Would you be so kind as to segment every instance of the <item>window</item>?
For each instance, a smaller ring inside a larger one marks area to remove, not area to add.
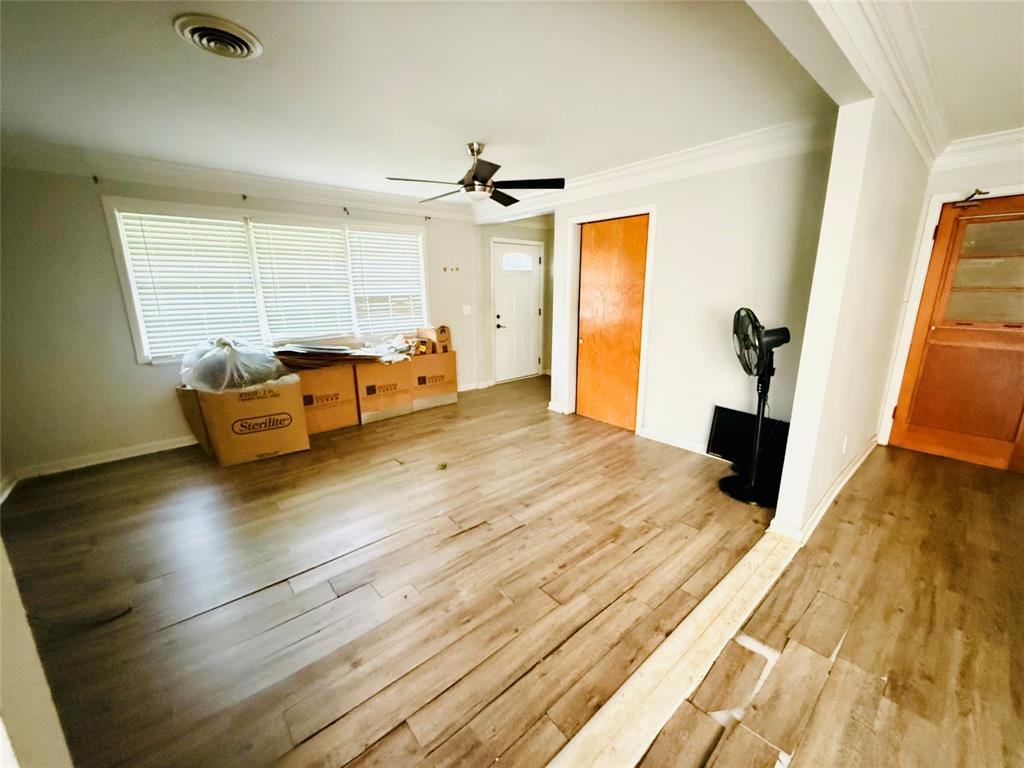
[[[210,336],[229,334],[251,339],[262,339],[253,272],[245,225],[242,221],[220,220],[152,215],[120,214],[120,228],[138,309],[144,328],[148,359],[180,355]]]
[[[370,231],[350,230],[349,237],[355,306],[358,327],[373,333],[395,333],[416,328],[424,324],[424,294],[419,235]]]
[[[322,336],[352,333],[355,328],[345,233],[344,229],[335,229],[253,223],[251,227],[268,327],[271,338],[280,339],[308,336]]]
[[[270,344],[291,338],[389,334],[411,331],[426,323],[422,233],[348,225],[283,224],[245,217],[219,218],[114,210],[124,258],[123,264],[133,310],[133,326],[140,363],[176,358],[209,336],[227,335]]]

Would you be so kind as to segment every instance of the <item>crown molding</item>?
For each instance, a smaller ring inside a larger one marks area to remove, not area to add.
[[[834,128],[835,114],[795,121],[745,133],[664,155],[568,180],[565,189],[525,195],[514,209],[495,210],[494,202],[483,200],[473,204],[474,220],[477,224],[503,223],[527,216],[551,212],[555,207],[571,202],[632,189],[650,186],[787,156],[828,149],[831,145]]]
[[[1024,127],[955,140],[951,142],[936,160],[932,171],[941,171],[987,164],[1016,164],[1024,173]]]
[[[493,224],[498,225],[543,231],[548,231],[554,229],[554,217],[550,214],[530,215],[523,219],[523,213],[515,212],[516,219],[505,219]]]
[[[15,137],[3,136],[3,167],[67,175],[97,176],[101,179],[181,188],[197,191],[246,195],[251,198],[260,198],[353,208],[357,210],[472,222],[473,216],[470,206],[452,203],[420,204],[413,199],[395,195],[202,167],[66,146]]]
[[[948,142],[948,134],[934,76],[911,4],[905,3],[833,2],[821,0],[811,0],[812,7],[874,94],[884,94],[928,168]]]

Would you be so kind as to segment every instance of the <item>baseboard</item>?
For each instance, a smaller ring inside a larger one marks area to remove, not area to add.
[[[15,479],[20,480],[58,473],[164,451],[195,444],[197,440],[191,435],[187,435],[144,443],[118,449],[109,450],[72,458],[22,468],[15,473]]]
[[[6,475],[0,478],[0,503],[2,503],[9,495],[19,480],[16,476]]]
[[[719,460],[723,460],[718,457],[710,456],[706,451],[706,445],[666,434],[658,431],[647,428],[638,428],[635,433],[640,437],[676,447],[685,450],[707,456]]]
[[[549,401],[547,408],[551,411],[561,414],[566,415],[573,413],[573,411],[568,410],[568,408],[564,405],[553,401]]]
[[[496,383],[492,380],[490,381],[486,381],[475,383],[465,384],[459,383],[457,389],[460,392],[482,389],[492,386]]]
[[[787,524],[772,522],[767,530],[797,541],[802,544],[806,543],[823,517],[844,487],[877,445],[876,436],[872,436],[862,450],[842,470],[816,505],[811,515],[801,529]]]

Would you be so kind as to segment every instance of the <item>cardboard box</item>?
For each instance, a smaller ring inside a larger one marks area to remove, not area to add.
[[[290,374],[271,382],[217,394],[202,392],[198,393],[203,418],[213,451],[221,465],[227,466],[309,449],[309,444],[300,381],[298,375]]]
[[[358,363],[355,371],[358,395],[358,400],[361,423],[366,424],[385,419],[407,414],[412,412],[412,383],[411,360],[392,364],[372,363]]]
[[[306,369],[297,372],[301,382],[301,389],[308,434],[315,434],[358,424],[360,423],[355,380],[354,365],[349,363],[326,367]]]
[[[418,355],[411,358],[412,376],[413,410],[417,411],[457,402],[456,356],[454,352],[440,354]]]
[[[198,443],[208,455],[213,453],[208,432],[204,421],[200,404],[198,391],[186,386],[178,386],[175,391],[186,421]]]
[[[419,328],[417,331],[417,337],[432,341],[434,345],[434,352],[439,354],[446,353],[453,351],[451,340],[451,335],[450,328],[445,325],[440,325],[436,327],[429,327]]]

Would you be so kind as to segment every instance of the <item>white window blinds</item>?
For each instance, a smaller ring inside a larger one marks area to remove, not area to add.
[[[426,324],[421,241],[419,233],[401,233],[349,228],[348,235],[357,325],[361,333],[384,334],[411,331]]]
[[[206,338],[227,333],[250,339],[259,339],[261,331],[253,271],[245,223],[240,220],[223,220],[143,214],[121,213],[119,217],[124,249],[135,294],[146,357],[151,359],[182,354]]]
[[[261,289],[270,337],[275,340],[304,337],[353,334],[355,329],[345,232],[343,228],[328,228],[271,224],[253,222],[251,226]]]
[[[209,337],[225,335],[266,344],[297,338],[357,335],[372,337],[413,330],[427,323],[421,233],[379,229],[275,223],[238,218],[223,219],[116,211],[129,283],[139,359],[143,362],[177,357]]]

